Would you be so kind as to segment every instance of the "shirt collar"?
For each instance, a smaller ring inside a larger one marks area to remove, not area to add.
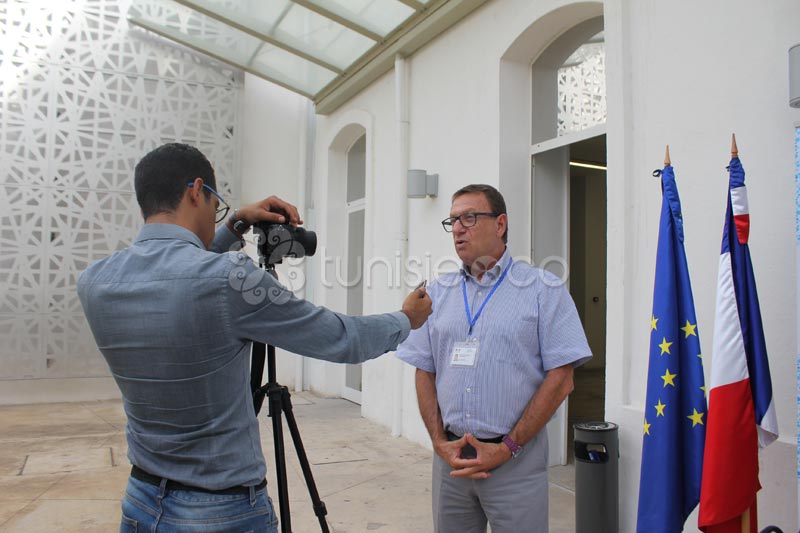
[[[188,242],[203,250],[206,249],[199,237],[191,231],[181,226],[173,224],[151,223],[143,226],[135,240],[136,243],[151,240],[180,240]]]
[[[506,247],[503,254],[500,259],[496,262],[494,266],[484,273],[480,282],[472,274],[467,271],[466,266],[462,262],[461,272],[462,276],[471,278],[479,283],[491,282],[496,281],[508,265],[512,259],[508,248]]]

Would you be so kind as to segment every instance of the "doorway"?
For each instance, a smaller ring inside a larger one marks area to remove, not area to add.
[[[569,145],[570,162],[569,167],[570,195],[569,207],[570,213],[570,278],[569,289],[584,328],[593,357],[589,362],[576,369],[574,375],[574,390],[570,397],[568,416],[567,458],[569,462],[574,461],[574,437],[573,426],[576,422],[601,421],[605,418],[606,316],[606,280],[607,264],[606,241],[606,136],[602,135]]]
[[[593,355],[592,361],[575,370],[575,390],[560,407],[547,427],[550,444],[550,466],[566,464],[573,459],[573,426],[575,422],[604,419],[605,377],[606,285],[606,134],[577,138],[563,137],[564,145],[534,154],[532,158],[532,242],[532,259],[536,265],[562,278],[573,298]]]
[[[361,135],[347,151],[346,161],[347,165],[346,204],[346,230],[347,240],[346,275],[345,284],[348,315],[357,316],[363,314],[365,221],[366,193],[366,135]],[[362,382],[362,368],[360,364],[347,364],[345,370],[345,381],[342,391],[342,397],[355,403],[361,404]]]
[[[585,19],[559,35],[530,64],[530,104],[531,224],[531,257],[535,264],[562,278],[574,300],[595,357],[589,368],[595,371],[587,374],[585,369],[576,373],[576,390],[559,408],[546,427],[550,444],[549,466],[566,465],[573,457],[572,424],[576,421],[604,417],[604,405],[606,274],[606,187],[605,172],[606,152],[605,41],[602,15]]]

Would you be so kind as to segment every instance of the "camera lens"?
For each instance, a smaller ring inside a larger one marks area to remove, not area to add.
[[[294,238],[302,247],[306,256],[312,256],[315,254],[317,245],[317,237],[315,232],[307,230],[301,227],[294,228]]]
[[[261,222],[256,224],[254,230],[258,237],[258,247],[259,255],[265,264],[280,264],[284,257],[301,258],[305,256],[312,256],[316,253],[317,237],[315,232],[299,227],[295,228],[288,224],[281,224]]]

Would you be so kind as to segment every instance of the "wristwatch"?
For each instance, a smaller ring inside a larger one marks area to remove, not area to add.
[[[511,450],[512,458],[518,457],[524,450],[524,448],[516,443],[510,436],[507,435],[502,438],[502,442]]]
[[[240,235],[242,235],[247,232],[252,225],[245,220],[238,217],[238,209],[235,209],[231,215],[229,220],[234,231]]]

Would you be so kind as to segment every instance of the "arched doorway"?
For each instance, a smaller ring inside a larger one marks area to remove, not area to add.
[[[548,426],[551,465],[566,464],[572,457],[571,428],[573,421],[604,418],[606,306],[606,155],[603,5],[598,3],[577,3],[562,7],[540,18],[518,37],[503,56],[500,71],[500,182],[501,190],[530,191],[526,199],[521,193],[509,202],[511,220],[528,220],[528,227],[514,231],[527,233],[527,243],[515,244],[512,253],[529,257],[534,263],[559,275],[568,286],[584,325],[594,356],[592,362],[576,371],[576,388],[569,400],[562,405]]]
[[[333,309],[352,315],[361,315],[364,311],[364,271],[367,176],[371,170],[368,163],[368,137],[366,129],[361,124],[349,124],[338,133],[329,148],[328,169],[328,207],[326,225],[330,230],[327,236],[327,252],[333,260],[324,264],[323,279],[327,280],[328,305]],[[362,365],[344,365],[344,373],[331,385],[345,399],[361,404],[362,379]]]
[[[563,464],[571,459],[574,422],[604,419],[605,377],[606,284],[606,116],[603,19],[599,16],[577,25],[555,40],[532,65],[531,177],[532,203],[532,257],[535,263],[563,277],[574,300],[593,354],[592,361],[575,370],[575,390],[549,428],[552,439],[551,462]]]

